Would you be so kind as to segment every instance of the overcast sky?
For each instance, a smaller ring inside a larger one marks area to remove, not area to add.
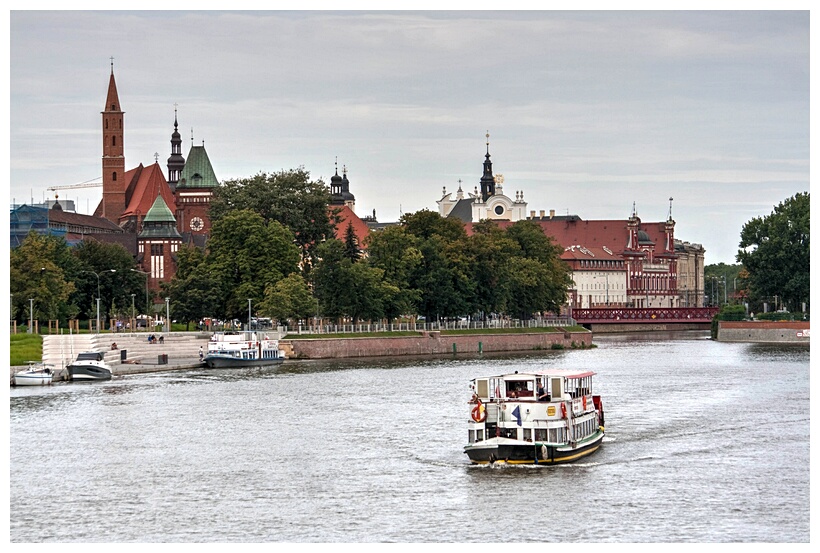
[[[23,203],[54,197],[46,188],[101,178],[101,120],[112,58],[120,101],[124,111],[126,168],[167,161],[176,103],[185,156],[192,145],[204,143],[220,181],[304,166],[314,178],[328,183],[338,157],[339,171],[346,165],[359,216],[375,213],[380,222],[396,221],[401,213],[436,208],[443,189],[472,191],[479,184],[488,130],[494,173],[503,175],[506,195],[522,190],[529,210],[576,214],[585,219],[626,219],[635,204],[642,221],[665,221],[671,196],[677,238],[705,246],[707,263],[733,263],[742,225],[753,217],[768,215],[778,203],[809,188],[810,29],[808,11],[692,12],[437,11],[184,12],[14,11],[10,13],[10,202]],[[59,191],[60,198],[76,200],[79,212],[92,212],[101,198],[101,187]]]

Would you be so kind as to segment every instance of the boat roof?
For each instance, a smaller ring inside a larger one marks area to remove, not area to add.
[[[498,375],[479,377],[473,380],[480,378],[501,378],[507,380],[516,380],[527,379],[528,377],[549,376],[558,376],[566,378],[578,378],[592,376],[597,373],[587,369],[539,369],[541,370],[519,371]]]

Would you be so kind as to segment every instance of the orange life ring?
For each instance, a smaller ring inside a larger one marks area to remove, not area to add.
[[[471,411],[471,415],[472,419],[476,422],[484,422],[486,419],[486,410],[482,403],[479,399],[477,404],[473,407]]]
[[[567,414],[566,403],[562,402],[561,404],[562,418],[567,418]]]

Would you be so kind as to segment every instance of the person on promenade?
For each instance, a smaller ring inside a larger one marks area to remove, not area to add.
[[[204,353],[203,348],[204,347],[200,346],[199,351],[199,356],[200,362],[202,362],[204,358]]]

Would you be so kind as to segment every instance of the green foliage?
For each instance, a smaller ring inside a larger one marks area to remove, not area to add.
[[[766,313],[759,313],[755,314],[755,319],[759,320],[778,321],[809,321],[810,319],[809,313],[797,312],[792,313],[788,312],[770,312]]]
[[[336,220],[332,221],[328,208],[330,196],[327,186],[321,181],[311,181],[309,172],[302,168],[274,173],[260,173],[253,177],[226,181],[216,190],[210,206],[210,217],[214,224],[236,211],[245,210],[255,211],[265,222],[277,221],[293,233],[304,263],[311,267],[316,261],[316,248],[324,239],[334,237],[334,227]]]
[[[318,309],[318,300],[314,298],[308,285],[302,276],[297,273],[293,273],[271,286],[267,287],[263,301],[259,305],[258,313],[262,315],[272,317],[285,324],[288,319],[308,319],[317,315]]]
[[[134,294],[135,311],[145,312],[145,276],[130,270],[137,268],[133,256],[122,245],[103,243],[88,239],[75,247],[72,252],[78,263],[75,270],[71,275],[77,289],[72,298],[83,317],[96,318],[96,301],[98,286],[97,274],[99,277],[100,305],[102,322],[112,316],[131,317],[132,294]]]
[[[30,232],[21,245],[10,252],[9,280],[12,297],[12,318],[22,323],[29,319],[31,307],[30,298],[34,300],[34,318],[40,321],[58,319],[65,320],[75,315],[78,309],[70,304],[69,299],[76,286],[71,280],[71,273],[76,272],[76,264],[64,239]]]
[[[345,231],[344,246],[344,256],[354,262],[358,261],[361,256],[361,251],[359,247],[356,235],[351,222],[349,221]]]
[[[742,263],[748,272],[749,295],[751,300],[772,302],[776,295],[782,304],[793,310],[800,309],[803,301],[808,305],[810,300],[810,194],[799,193],[776,206],[769,216],[752,218],[742,229],[737,260]]]
[[[297,270],[300,258],[299,249],[294,243],[294,234],[277,221],[266,222],[258,213],[245,209],[228,212],[213,224],[208,245],[207,265],[211,275],[220,285],[222,295],[220,311],[228,318],[242,318],[247,312],[248,299],[258,302],[263,300],[267,288]]]
[[[225,295],[222,287],[222,283],[211,270],[203,251],[193,246],[184,246],[177,252],[177,271],[171,282],[162,284],[163,292],[170,298],[171,314],[172,318],[184,322],[186,331],[191,321],[199,321],[207,317],[212,317],[220,312],[221,301]]]
[[[395,287],[384,281],[383,271],[364,263],[355,263],[346,257],[343,243],[334,239],[324,242],[318,250],[321,260],[312,273],[314,292],[318,299],[322,315],[333,318],[346,316],[351,317],[355,325],[360,319],[372,320],[384,317],[386,303],[398,294]]]

